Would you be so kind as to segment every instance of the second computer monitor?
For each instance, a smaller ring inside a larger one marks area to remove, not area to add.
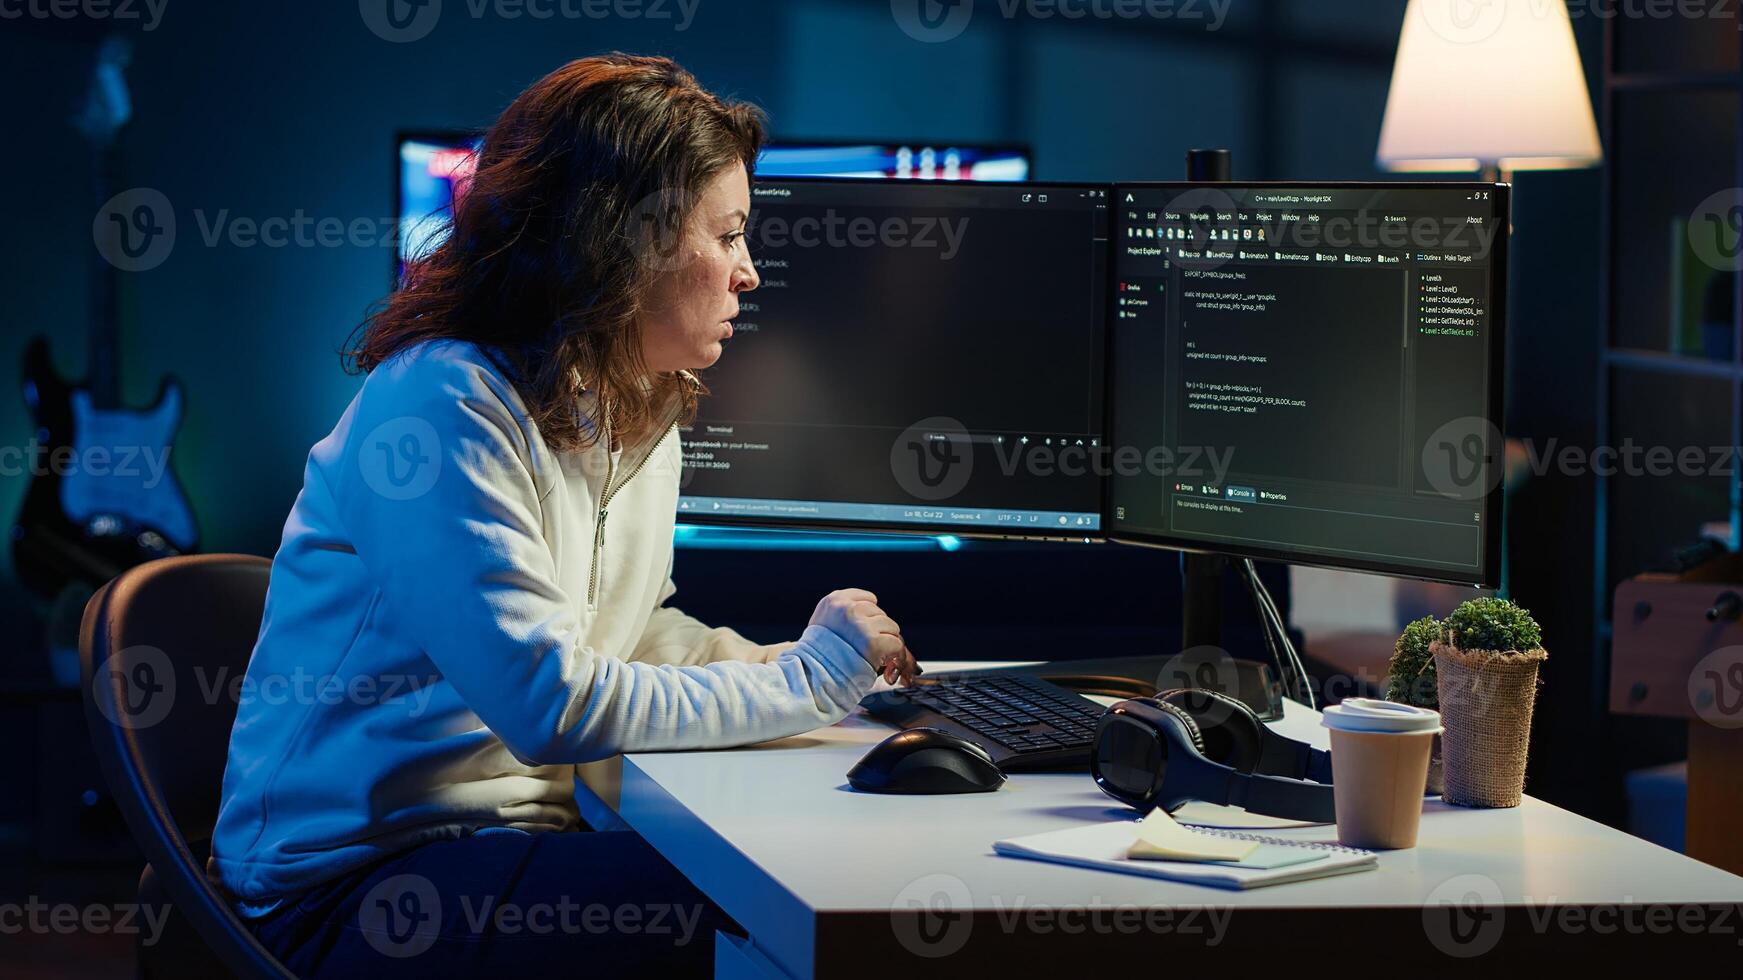
[[[1508,187],[1494,184],[1291,184],[1115,185],[1108,442],[1116,448],[1109,480],[1109,539],[1381,572],[1479,586],[1496,585],[1500,569],[1502,375]]]
[[[931,180],[1022,181],[1031,178],[1031,153],[1026,147],[1013,144],[990,144],[811,141],[781,139],[764,146],[755,167],[759,176],[769,178],[792,176],[841,176]]]
[[[922,143],[777,140],[762,147],[755,170],[766,176],[857,176],[925,180],[1023,181],[1031,175],[1031,154],[1027,147],[1014,144]],[[397,134],[396,193],[399,232],[394,267],[395,284],[403,274],[406,264],[430,252],[446,238],[453,207],[464,194],[474,169],[483,135],[455,130],[426,130]]]
[[[1045,537],[1100,537],[1101,482],[1089,461],[1102,440],[1101,380],[1105,326],[1107,195],[1106,186],[786,178],[755,183],[748,240],[762,285],[742,298],[740,316],[718,364],[702,374],[710,389],[694,425],[683,431],[685,470],[678,518],[687,522]]]

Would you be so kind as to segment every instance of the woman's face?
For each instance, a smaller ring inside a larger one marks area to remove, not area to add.
[[[739,314],[739,294],[756,288],[760,281],[750,257],[745,231],[750,203],[747,173],[742,163],[735,163],[711,180],[686,224],[680,246],[671,257],[668,269],[654,282],[647,300],[642,327],[643,356],[649,371],[697,370],[711,366],[722,354],[722,342],[732,335],[730,320]]]

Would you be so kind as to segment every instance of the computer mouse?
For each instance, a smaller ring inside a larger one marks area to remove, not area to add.
[[[864,792],[895,794],[949,794],[993,791],[1003,784],[1006,777],[996,766],[985,749],[971,741],[941,729],[920,727],[898,732],[872,748],[846,775],[854,789]]]

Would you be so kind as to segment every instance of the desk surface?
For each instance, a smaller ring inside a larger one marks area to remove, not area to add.
[[[857,713],[832,728],[735,751],[633,754],[625,759],[620,811],[624,819],[741,923],[770,961],[795,978],[823,974],[820,937],[828,920],[880,916],[887,936],[891,911],[927,906],[943,896],[952,908],[996,913],[1041,903],[1054,908],[1355,909],[1422,909],[1452,888],[1482,896],[1490,905],[1523,907],[1640,904],[1734,903],[1743,901],[1743,879],[1530,797],[1518,809],[1472,810],[1428,802],[1417,848],[1380,854],[1378,871],[1243,891],[1230,891],[997,856],[990,847],[993,840],[1135,815],[1111,802],[1083,774],[1018,774],[995,793],[923,797],[863,795],[850,790],[843,775],[866,750],[892,729]],[[1315,712],[1291,702],[1276,731],[1323,746],[1327,738]],[[1303,840],[1335,840],[1334,826],[1259,830]]]

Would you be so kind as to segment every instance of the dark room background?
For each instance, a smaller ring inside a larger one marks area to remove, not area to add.
[[[184,382],[188,407],[172,460],[198,517],[204,550],[273,554],[310,446],[327,432],[361,381],[341,372],[336,352],[391,278],[390,248],[208,245],[202,225],[239,218],[390,219],[396,130],[482,126],[526,84],[568,59],[614,49],[673,56],[713,89],[762,104],[777,136],[1028,143],[1041,179],[1178,178],[1188,147],[1230,148],[1237,178],[1380,179],[1373,159],[1405,0],[1238,0],[1200,3],[1196,20],[1002,19],[990,3],[959,38],[922,44],[902,32],[886,0],[700,0],[684,30],[677,5],[670,20],[505,17],[512,6],[449,0],[428,36],[393,44],[370,32],[352,0],[169,1],[158,25],[132,35],[134,117],[121,138],[122,186],[159,189],[179,221],[173,254],[155,269],[122,277],[124,398],[148,404],[166,373]],[[797,633],[817,596],[843,584],[872,587],[912,633],[918,620],[933,644],[921,657],[1167,653],[1179,630],[1177,555],[1104,546],[973,545],[956,552],[679,553],[680,606],[756,634]],[[4,186],[10,190],[0,284],[0,365],[17,365],[29,336],[48,335],[63,374],[83,373],[87,276],[92,250],[89,153],[67,121],[85,89],[98,26],[19,20],[0,25]],[[1596,376],[1601,171],[1520,174],[1516,182],[1509,435],[1592,443],[1593,400],[1577,380]],[[1513,505],[1534,535],[1513,576],[1513,594],[1542,619],[1565,695],[1546,704],[1540,735],[1555,759],[1600,723],[1603,707],[1592,626],[1592,491],[1581,481],[1550,476]],[[39,617],[4,571],[0,578],[6,660],[40,657]],[[1533,793],[1603,816],[1614,791],[1570,773],[1534,775]],[[0,442],[24,444],[31,428],[21,397],[0,385]],[[1575,20],[1589,79],[1601,86],[1602,24]],[[25,481],[0,482],[0,514],[15,513]],[[768,562],[753,580],[735,573],[749,560]]]

